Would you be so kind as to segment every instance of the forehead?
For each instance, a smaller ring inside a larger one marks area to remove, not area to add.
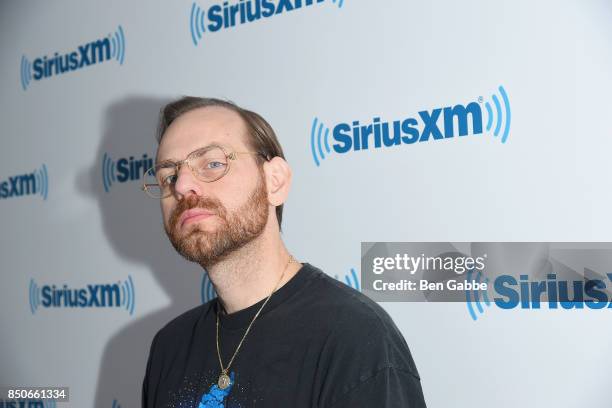
[[[188,112],[175,119],[165,132],[159,145],[156,161],[171,160],[177,161],[183,159],[192,151],[210,144],[218,144],[229,150],[246,150],[246,127],[241,117],[236,112],[223,107],[213,106],[211,107],[198,108]]]

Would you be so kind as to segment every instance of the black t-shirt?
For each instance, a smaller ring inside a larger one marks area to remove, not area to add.
[[[362,293],[330,277],[314,266],[305,262],[296,275],[274,293],[254,323],[229,370],[233,383],[222,391],[217,385],[220,369],[216,347],[216,313],[219,306],[216,298],[175,318],[158,331],[152,341],[142,389],[142,408],[238,408],[262,407],[285,408],[361,408],[420,408],[425,406],[419,375],[408,347],[402,335],[385,310]],[[227,365],[245,331],[265,299],[249,307],[228,315],[220,314],[220,345],[222,362]]]

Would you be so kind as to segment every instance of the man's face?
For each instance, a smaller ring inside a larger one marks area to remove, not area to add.
[[[213,182],[205,182],[196,178],[187,165],[183,165],[177,175],[174,194],[161,200],[161,205],[165,230],[174,248],[189,261],[196,262],[205,267],[213,265],[227,255],[259,236],[263,231],[268,221],[270,211],[265,182],[256,163],[254,155],[239,154],[237,160],[229,160],[230,169],[222,178]],[[174,121],[164,134],[157,153],[157,162],[169,159],[175,161],[183,160],[189,153],[199,148],[214,144],[222,146],[228,152],[250,150],[245,143],[246,135],[246,128],[241,118],[233,111],[219,107],[198,108],[185,114]],[[210,215],[201,215],[185,219],[188,209],[191,213],[203,210]]]

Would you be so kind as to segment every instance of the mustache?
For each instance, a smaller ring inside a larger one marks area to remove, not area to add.
[[[180,216],[186,211],[196,208],[204,209],[224,219],[225,213],[225,209],[219,200],[208,197],[199,197],[191,195],[179,201],[172,213],[169,221],[172,228],[175,228]]]

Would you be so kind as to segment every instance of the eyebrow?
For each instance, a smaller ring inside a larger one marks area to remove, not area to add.
[[[221,143],[214,141],[213,141],[208,144],[204,146],[199,147],[193,150],[192,152],[198,150],[209,147],[216,146],[220,146],[227,150],[231,150],[231,151],[235,150],[231,146]],[[164,162],[171,162],[175,163],[179,161],[181,160],[173,157],[171,158],[167,158],[160,160],[158,160],[156,155],[155,165],[156,164]],[[190,154],[191,152],[187,153]]]

